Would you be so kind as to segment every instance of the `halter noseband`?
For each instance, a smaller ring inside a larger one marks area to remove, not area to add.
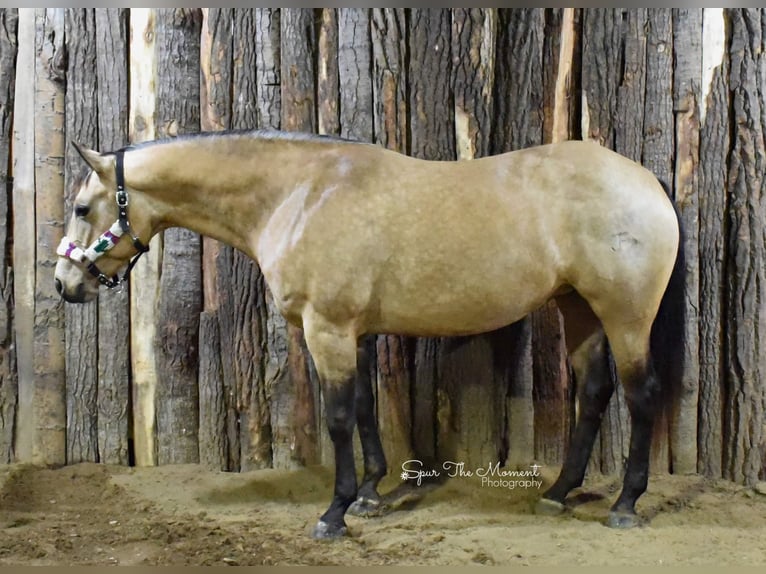
[[[131,271],[143,253],[148,251],[149,247],[143,244],[132,229],[128,219],[127,210],[129,201],[124,181],[124,149],[115,152],[116,160],[116,176],[117,190],[115,196],[118,209],[118,218],[112,226],[102,234],[86,249],[82,249],[67,237],[63,237],[56,254],[67,258],[80,265],[84,265],[88,272],[98,279],[100,283],[110,289],[114,288],[127,281]],[[101,271],[96,264],[96,260],[114,247],[120,240],[124,234],[129,234],[137,253],[130,261],[126,270],[121,278],[116,274],[110,278]]]

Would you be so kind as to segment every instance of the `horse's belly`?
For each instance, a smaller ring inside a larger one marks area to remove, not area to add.
[[[499,293],[485,290],[476,290],[470,294],[461,293],[460,288],[452,290],[447,288],[440,293],[420,294],[415,295],[403,293],[384,301],[380,301],[378,306],[379,312],[369,326],[369,332],[418,336],[458,336],[475,334],[494,330],[519,320],[548,300],[555,289],[551,287],[544,289],[532,289],[523,294],[516,289],[504,296]]]

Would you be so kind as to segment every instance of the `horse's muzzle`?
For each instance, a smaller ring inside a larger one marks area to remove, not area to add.
[[[62,283],[59,279],[55,279],[55,286],[57,291],[67,303],[83,303],[87,302],[93,298],[86,289],[83,283],[78,284],[74,290],[69,290],[65,289]]]

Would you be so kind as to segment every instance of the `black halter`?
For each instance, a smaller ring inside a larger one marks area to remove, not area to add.
[[[143,253],[148,252],[150,248],[142,243],[134,232],[130,224],[128,217],[127,210],[129,202],[128,194],[125,188],[124,171],[124,154],[125,150],[122,149],[115,152],[116,163],[115,167],[116,173],[116,184],[117,188],[115,197],[118,208],[118,219],[120,226],[124,233],[130,236],[134,247],[138,253],[131,259],[125,272],[120,279],[116,274],[110,278],[101,272],[93,261],[87,267],[88,271],[93,275],[97,277],[100,283],[110,289],[114,288],[128,280],[131,271]]]
[[[98,279],[100,283],[110,289],[114,288],[127,281],[130,273],[142,254],[150,250],[137,236],[130,225],[127,212],[129,200],[124,178],[124,148],[115,152],[116,162],[115,168],[117,189],[115,196],[118,209],[118,219],[112,227],[101,235],[84,251],[66,237],[64,237],[58,251],[59,255],[69,258],[78,263],[83,264],[89,273]],[[121,278],[116,274],[110,277],[103,273],[96,264],[96,260],[107,251],[114,247],[123,235],[129,235],[137,253],[130,261],[125,272]]]

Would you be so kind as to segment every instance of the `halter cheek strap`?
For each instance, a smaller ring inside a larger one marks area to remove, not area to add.
[[[57,249],[57,254],[85,267],[89,273],[98,279],[100,283],[111,289],[119,285],[127,280],[132,269],[142,254],[148,251],[149,247],[142,243],[134,232],[129,222],[127,213],[128,203],[128,196],[124,182],[124,150],[120,150],[115,153],[116,159],[116,180],[117,184],[116,199],[118,210],[118,218],[107,231],[100,235],[93,243],[84,250],[67,237],[63,237]],[[130,236],[137,253],[131,260],[122,278],[115,275],[110,277],[101,272],[96,263],[97,259],[113,248],[125,234]]]

